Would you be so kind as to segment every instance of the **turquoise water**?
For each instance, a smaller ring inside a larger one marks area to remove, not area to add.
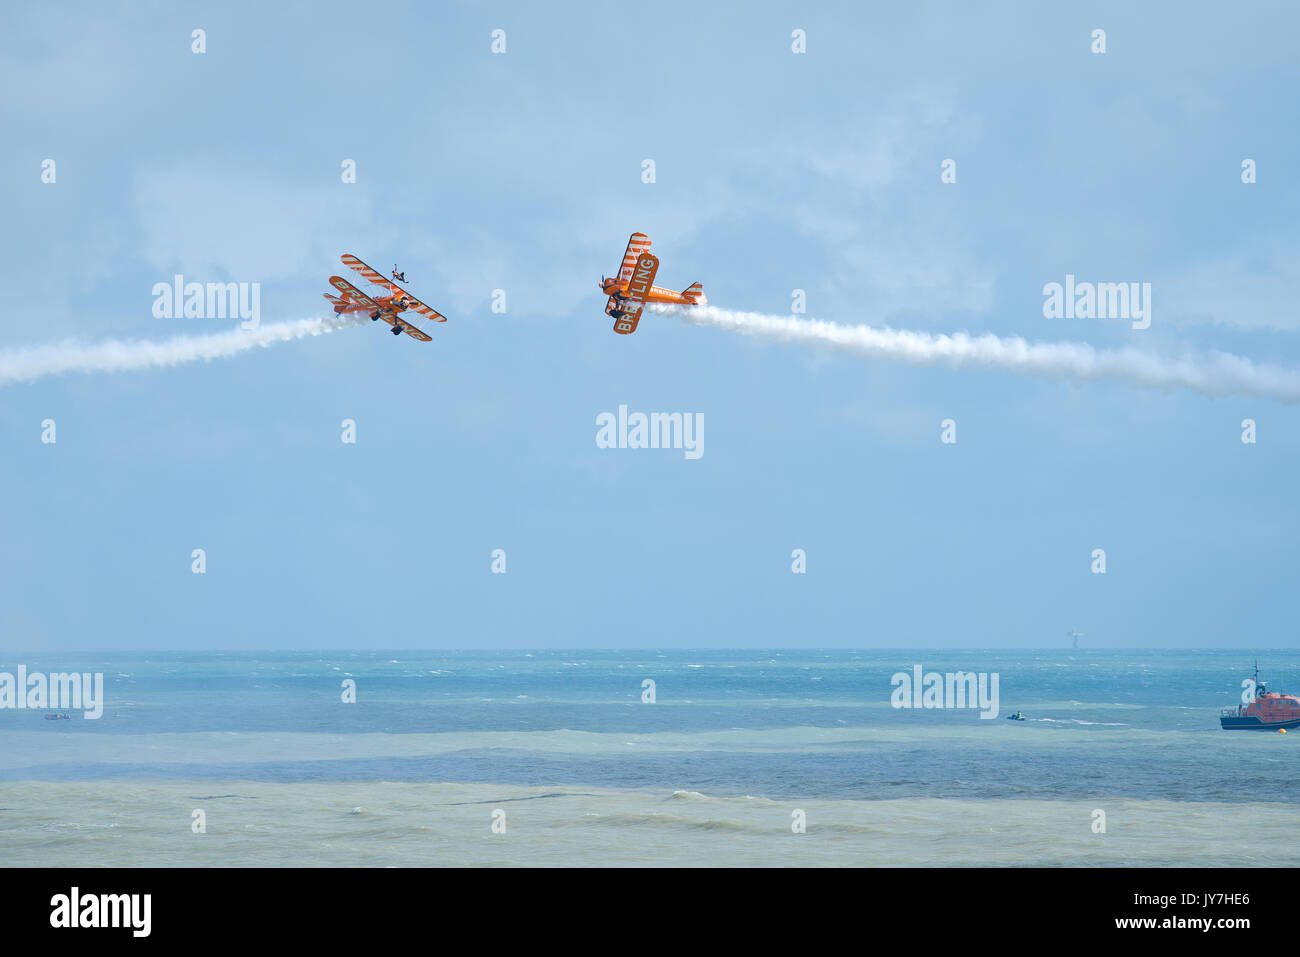
[[[0,781],[5,782],[0,837],[9,863],[57,858],[79,863],[511,863],[483,841],[489,804],[505,807],[513,842],[529,824],[529,863],[1284,863],[1300,813],[1295,734],[1222,732],[1218,710],[1236,703],[1255,656],[1252,652],[948,651],[413,652],[28,656],[0,662],[0,670],[104,672],[105,717],[46,722],[40,713],[0,710]],[[919,664],[926,670],[998,673],[1000,716],[984,721],[976,709],[918,710],[891,707],[891,676]],[[443,857],[432,861],[401,841],[463,818],[464,842],[442,840]],[[1267,650],[1261,653],[1261,675],[1277,690],[1300,676],[1300,654]],[[241,840],[190,833],[190,815],[200,804],[220,821],[238,812]],[[833,839],[823,818],[790,843],[792,810],[812,807],[834,819]],[[355,840],[358,825],[385,807],[372,842]],[[1090,828],[1097,808],[1110,814],[1107,833]],[[345,678],[356,681],[356,704],[340,700]],[[318,812],[307,844],[291,836]],[[348,836],[347,850],[336,862],[325,849]],[[646,678],[655,681],[655,704],[641,702]],[[1019,829],[1010,846],[997,822]],[[1029,721],[1004,720],[1019,709]]]

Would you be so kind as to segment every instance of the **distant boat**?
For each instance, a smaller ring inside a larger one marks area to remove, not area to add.
[[[1257,660],[1255,670],[1255,699],[1249,703],[1222,710],[1220,720],[1222,730],[1283,730],[1300,726],[1300,699],[1293,695],[1268,691],[1265,685],[1259,681]]]
[[[1018,711],[1013,714],[1007,716],[1007,720],[1019,721],[1023,721],[1027,720],[1022,712]]]
[[[70,719],[70,714],[66,713],[59,714],[45,714],[44,716],[45,720],[51,720]]]

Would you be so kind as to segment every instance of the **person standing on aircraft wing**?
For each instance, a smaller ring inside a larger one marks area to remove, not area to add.
[[[392,272],[392,277],[395,281],[402,282],[406,282],[404,272],[398,273],[395,263]]]

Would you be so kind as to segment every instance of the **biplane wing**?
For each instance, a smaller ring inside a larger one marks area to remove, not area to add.
[[[636,329],[642,314],[643,303],[635,303],[629,304],[610,295],[605,308],[606,313],[615,319],[614,332],[621,334],[631,334]]]
[[[344,279],[337,276],[331,276],[328,282],[342,294],[341,299],[350,302],[355,303],[360,306],[378,309],[379,305]],[[327,294],[327,298],[332,298]]]
[[[642,315],[643,305],[639,303],[631,308],[620,309],[621,315],[616,318],[613,331],[617,333],[626,335],[634,332]],[[609,314],[614,300],[611,296],[610,305],[605,309]]]
[[[343,263],[359,273],[370,282],[385,288],[392,294],[405,298],[407,302],[405,309],[413,311],[433,321],[445,322],[447,318],[431,307],[417,299],[404,289],[385,277],[351,254],[344,254],[341,258]]]
[[[426,342],[432,341],[431,337],[426,333],[409,323],[399,319],[394,322],[400,322],[402,326],[402,330],[409,336],[419,341]]]
[[[659,259],[649,252],[643,252],[637,258],[630,278],[627,283],[627,292],[626,299],[639,302],[645,302],[652,288],[659,266]]]
[[[408,321],[403,320],[399,317],[382,311],[378,317],[390,325],[400,329],[413,339],[424,342],[428,342],[433,341],[431,337]]]
[[[403,289],[356,257],[349,254],[345,254],[340,258],[343,263],[359,273],[370,282],[383,287],[393,294],[406,293]]]
[[[634,232],[631,236],[623,258],[617,278],[620,283],[627,283],[632,277],[635,266],[640,256],[648,252],[651,246],[651,240],[647,235],[639,232]]]
[[[642,250],[634,260],[626,284],[626,297],[609,296],[605,312],[615,318],[614,331],[619,334],[631,334],[637,327],[659,266],[659,260],[651,253]],[[634,234],[628,248],[630,256],[638,236],[644,238],[642,234]],[[647,248],[650,241],[646,237],[645,244]]]
[[[407,294],[408,301],[406,308],[419,314],[433,321],[440,322],[445,322],[447,318],[422,302]]]

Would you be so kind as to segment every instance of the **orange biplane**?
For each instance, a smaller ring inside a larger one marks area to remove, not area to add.
[[[651,241],[647,235],[637,232],[631,235],[617,278],[602,278],[599,288],[609,295],[605,312],[615,319],[614,332],[621,334],[630,334],[635,331],[645,304],[651,302],[684,305],[704,305],[707,301],[701,283],[696,282],[680,293],[653,285],[660,261],[649,252]]]
[[[393,336],[405,332],[408,336],[423,342],[431,341],[431,337],[408,320],[400,317],[403,312],[411,311],[437,322],[445,322],[446,318],[352,255],[344,254],[341,261],[360,274],[370,282],[387,290],[389,295],[369,297],[341,277],[331,275],[329,282],[341,295],[323,294],[332,304],[336,313],[365,313],[372,320],[382,319],[391,325]],[[399,272],[394,275],[404,278]]]

